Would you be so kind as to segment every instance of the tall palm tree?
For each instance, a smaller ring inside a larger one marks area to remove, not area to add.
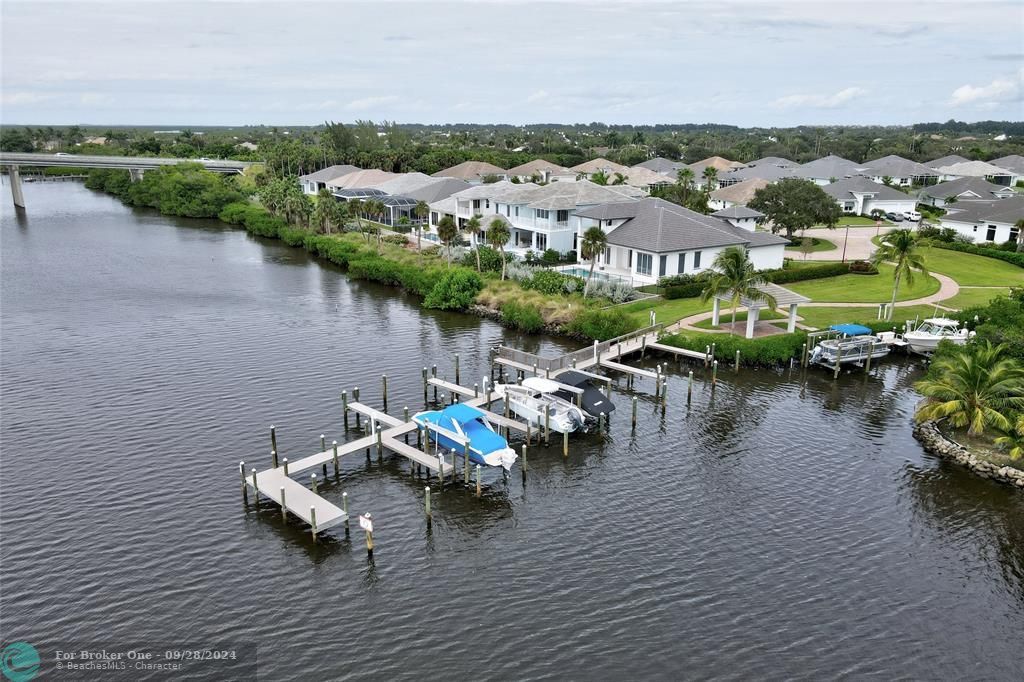
[[[308,227],[308,218],[311,212],[311,208],[310,203],[305,194],[298,192],[292,192],[284,199],[284,211],[289,222],[297,223]]]
[[[689,193],[692,190],[695,176],[694,171],[688,167],[682,167],[677,173],[678,184],[682,187],[683,193],[683,203],[685,204],[687,201]]]
[[[1009,412],[1024,409],[1024,368],[1012,358],[1001,357],[1006,349],[1004,345],[993,345],[987,341],[983,344],[957,352],[953,356],[941,358],[935,362],[931,374],[937,378],[928,378],[915,383],[915,389],[927,398],[915,415],[919,421],[947,418],[955,428],[968,427],[968,434],[975,435],[982,434],[987,426],[1004,431],[1010,431]]]
[[[346,203],[349,215],[355,219],[357,227],[357,231],[363,232],[362,218],[363,208],[363,202],[358,199],[349,199]]]
[[[454,241],[458,238],[459,232],[458,228],[453,218],[449,215],[445,215],[438,223],[437,229],[439,240],[446,246],[447,254],[448,268],[451,264],[451,252]]]
[[[928,277],[929,273],[926,267],[923,254],[918,250],[914,233],[908,229],[900,229],[888,233],[882,237],[881,244],[872,256],[872,262],[877,265],[884,262],[891,262],[895,265],[894,272],[894,283],[890,306],[890,320],[894,308],[901,280],[905,278],[908,284],[913,284],[915,271],[919,271],[924,277]]]
[[[714,186],[717,182],[718,170],[712,166],[708,166],[703,170],[702,176],[705,181],[705,192],[713,192]]]
[[[330,234],[331,223],[333,216],[333,204],[337,203],[330,191],[325,188],[318,191],[316,205],[313,210],[311,216],[311,223],[317,227],[317,231]]]
[[[474,247],[478,272],[482,272],[480,258],[478,232],[480,231],[482,215],[475,214],[465,222],[463,230],[469,237]]]
[[[712,263],[712,272],[705,288],[701,294],[701,301],[705,303],[718,296],[728,296],[732,314],[731,327],[735,331],[735,326],[737,310],[743,298],[758,301],[764,301],[771,310],[775,310],[777,302],[773,296],[760,290],[757,287],[768,282],[762,275],[758,274],[746,251],[742,247],[734,246],[721,251]]]
[[[349,204],[337,201],[331,201],[331,208],[330,223],[336,227],[339,232],[344,232],[347,221],[350,215],[349,210]]]
[[[425,201],[419,200],[412,211],[418,220],[417,227],[417,249],[421,251],[421,238],[423,225],[429,216],[430,212],[429,206]]]
[[[599,226],[592,226],[584,232],[580,245],[580,253],[581,257],[591,262],[587,278],[584,289],[584,297],[586,297],[596,263],[597,258],[604,252],[607,246],[607,235]]]
[[[590,175],[590,181],[595,184],[604,186],[609,184],[609,179],[607,174],[603,171],[600,170]]]
[[[492,219],[490,224],[486,231],[486,241],[492,248],[496,248],[501,254],[502,263],[501,280],[504,281],[506,270],[506,263],[505,246],[511,237],[510,231],[503,220],[499,216]]]

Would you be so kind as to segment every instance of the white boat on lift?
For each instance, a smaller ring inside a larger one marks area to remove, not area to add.
[[[948,318],[936,317],[924,319],[915,329],[905,332],[903,336],[912,351],[921,354],[930,354],[935,351],[940,341],[946,340],[958,345],[964,345],[976,333],[960,327],[960,322]]]
[[[509,410],[535,427],[542,429],[547,421],[551,430],[562,433],[571,433],[581,428],[585,421],[585,415],[581,408],[564,399],[554,395],[562,386],[556,382],[539,377],[531,377],[524,380],[522,385],[510,384],[496,384],[493,391],[508,404]]]
[[[835,338],[828,338],[821,341],[814,347],[810,357],[812,363],[833,367],[839,364],[864,362],[869,358],[873,360],[889,355],[892,340],[873,335],[870,328],[855,324],[842,324],[831,326],[829,332],[839,335]]]

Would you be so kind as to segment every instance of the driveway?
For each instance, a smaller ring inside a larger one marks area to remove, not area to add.
[[[825,228],[816,228],[798,233],[796,237],[801,238],[805,235],[825,239],[836,244],[837,248],[825,251],[819,251],[808,254],[806,260],[813,261],[837,261],[842,259],[844,239],[846,243],[846,260],[868,260],[876,247],[870,240],[878,234],[883,234],[896,228],[890,225],[879,228],[872,226],[850,226],[847,233],[847,227],[841,226],[833,230]],[[786,256],[798,261],[804,260],[804,255],[797,250],[786,250]]]

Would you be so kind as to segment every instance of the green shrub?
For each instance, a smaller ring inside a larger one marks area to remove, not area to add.
[[[495,249],[485,246],[479,246],[481,270],[484,272],[501,272],[502,264],[501,254]],[[474,251],[469,251],[461,258],[460,263],[467,267],[476,268],[476,255]],[[514,257],[510,254],[506,254],[506,262],[514,262]]]
[[[990,247],[985,247],[969,243],[964,243],[958,242],[948,243],[932,240],[931,246],[983,256],[1005,261],[1017,266],[1024,268],[1024,253],[1009,252]]]
[[[503,322],[508,326],[519,329],[526,332],[533,333],[540,331],[544,325],[544,320],[539,310],[534,306],[527,304],[512,302],[507,302],[501,306],[501,317]]]
[[[595,309],[582,311],[565,327],[567,331],[578,336],[601,341],[607,340],[630,332],[639,328],[638,323],[631,317],[620,309],[615,308],[600,310]]]
[[[855,274],[869,274],[873,275],[879,272],[876,266],[868,261],[859,260],[857,261],[853,261],[849,263],[849,272]]]
[[[704,353],[706,348],[715,345],[715,357],[721,361],[734,362],[736,351],[740,351],[741,363],[753,365],[774,366],[787,363],[792,358],[798,356],[807,337],[805,332],[775,335],[754,339],[746,339],[738,336],[723,334],[675,334],[662,337],[660,342],[676,347]]]
[[[559,264],[561,257],[558,251],[553,249],[546,249],[542,254],[540,260],[542,264],[549,266]]]
[[[404,246],[409,242],[404,234],[390,234],[383,237],[383,242],[389,244],[401,246],[405,247]]]
[[[278,229],[278,238],[285,242],[288,246],[304,246],[305,240],[311,233],[308,230],[290,227],[285,224]]]
[[[692,283],[690,284],[683,284],[665,287],[661,295],[666,299],[691,298],[701,296],[705,285],[702,283]]]
[[[770,270],[761,273],[768,281],[777,284],[782,284],[822,278],[832,277],[849,273],[850,269],[846,263],[824,263],[824,264],[792,269]]]
[[[431,290],[424,300],[423,305],[428,308],[448,310],[464,310],[470,306],[483,287],[483,281],[477,273],[464,268],[456,268],[445,273]]]
[[[581,290],[585,281],[581,278],[546,269],[536,269],[530,279],[521,281],[523,288],[540,292],[549,295],[554,295],[565,293],[567,289],[566,285],[567,281],[573,281],[572,290]]]

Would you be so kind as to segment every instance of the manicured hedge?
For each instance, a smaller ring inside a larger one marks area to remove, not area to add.
[[[853,263],[826,263],[798,268],[768,270],[761,273],[768,281],[777,284],[783,284],[843,275],[855,271],[859,273],[877,273],[877,269],[863,261]],[[687,298],[700,296],[709,277],[703,273],[699,275],[679,275],[661,278],[658,283],[663,289],[662,296],[667,299]]]
[[[690,284],[685,284],[669,286],[664,288],[662,295],[665,299],[673,299],[697,297],[702,294],[704,287],[704,283],[692,283]]]
[[[740,350],[741,364],[772,366],[788,363],[790,359],[799,355],[807,338],[803,331],[790,334],[782,334],[754,339],[747,339],[729,334],[675,334],[662,337],[660,342],[673,346],[703,353],[706,348],[715,344],[715,357],[721,362],[734,362],[736,350]]]
[[[850,266],[845,263],[824,263],[822,264],[799,268],[772,270],[761,273],[768,281],[777,284],[783,284],[842,275],[850,273]]]
[[[974,244],[961,243],[957,242],[948,243],[935,240],[930,240],[930,246],[937,248],[945,249],[968,253],[992,258],[1005,261],[1017,266],[1024,268],[1024,253],[1013,252],[979,246]]]

